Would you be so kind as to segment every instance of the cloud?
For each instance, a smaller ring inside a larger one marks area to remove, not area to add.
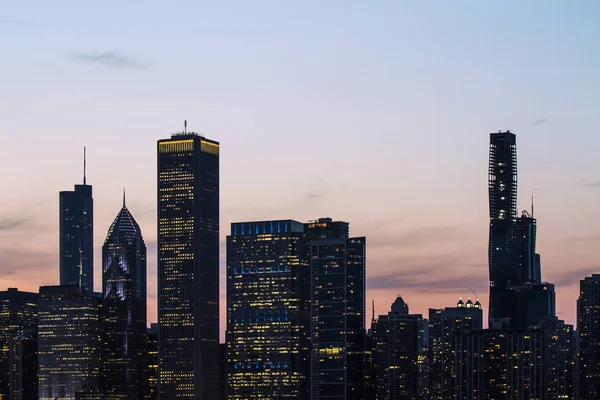
[[[588,182],[583,184],[584,187],[596,188],[600,188],[600,181],[595,181],[597,182]]]
[[[383,232],[370,235],[369,240],[369,247],[380,247],[409,246],[427,244],[431,244],[432,242],[449,241],[455,242],[464,238],[464,233],[461,225],[450,225],[448,226],[427,226],[413,229],[400,233],[387,233]]]
[[[546,118],[539,118],[541,119],[537,119],[533,121],[532,122],[532,126],[539,126],[544,124],[548,122],[548,119]]]
[[[563,286],[567,286],[578,283],[578,282],[586,277],[590,276],[595,273],[600,273],[600,266],[591,266],[587,267],[582,267],[563,272],[557,274],[553,274],[552,280],[551,278],[550,283],[553,283],[556,287]]]
[[[0,219],[0,231],[9,230],[11,230],[21,226],[27,223],[27,219],[9,218],[2,218],[4,219]]]
[[[71,56],[71,59],[75,61],[90,63],[120,69],[145,69],[150,66],[148,63],[139,61],[134,58],[111,51],[107,51],[105,52],[77,53]]]

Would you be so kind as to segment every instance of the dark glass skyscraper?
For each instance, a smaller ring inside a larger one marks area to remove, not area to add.
[[[20,291],[15,288],[9,288],[8,290],[0,292],[0,397],[5,398],[9,398],[10,386],[10,370],[11,370],[9,346],[12,339],[31,329],[35,330],[37,326],[38,300],[38,293],[33,293]]]
[[[219,143],[193,133],[174,134],[170,139],[159,140],[157,144],[158,163],[158,315],[160,328],[159,341],[160,366],[159,399],[164,400],[186,398],[209,400],[218,398],[219,390]]]
[[[102,386],[104,391],[125,394],[129,400],[143,399],[143,390],[145,386],[142,379],[146,360],[145,353],[145,340],[147,328],[146,304],[146,248],[139,226],[126,206],[124,197],[123,206],[110,227],[102,249],[102,260],[103,300],[101,317],[102,337]]]
[[[60,285],[81,285],[87,290],[93,292],[94,275],[93,270],[93,209],[92,186],[86,184],[85,167],[85,155],[84,157],[84,176],[82,185],[75,185],[74,191],[62,191],[59,196],[60,210],[59,235],[60,270]]]
[[[517,161],[516,136],[509,131],[490,134],[489,163],[489,206],[490,216],[489,249],[490,302],[489,315],[490,319],[510,318],[515,305],[509,287],[511,283],[522,283],[520,275],[515,263],[513,247],[510,239],[514,223],[517,216]]]
[[[418,314],[409,314],[409,308],[402,298],[398,297],[392,305],[391,310],[387,315],[380,315],[378,320],[373,325],[374,354],[377,382],[377,399],[399,400],[419,399],[419,369],[418,362],[420,342],[420,333],[422,325],[422,316]]]
[[[80,286],[46,286],[40,287],[38,321],[38,368],[39,380],[38,391],[40,400],[69,399],[74,399],[77,392],[90,388],[98,387],[100,370],[99,296],[81,290]]]
[[[348,239],[349,231],[347,222],[334,222],[328,218],[323,218],[305,225],[305,232],[310,242],[311,298],[311,333],[312,355],[311,378],[311,399],[318,399],[365,399],[365,309],[366,241],[364,237]]]
[[[578,320],[577,328],[579,335],[580,373],[579,374],[579,397],[582,400],[600,399],[600,274],[594,274],[590,277],[587,277],[580,282],[580,295],[577,302],[578,310],[577,314]]]
[[[37,328],[33,328],[23,332],[11,339],[9,347],[10,359],[10,400],[32,400],[38,398],[37,383],[38,385],[37,360],[38,355],[37,350]]]
[[[310,277],[308,261],[308,242],[304,234],[304,224],[291,220],[236,223],[231,224],[231,234],[227,238],[227,359],[228,381],[227,394],[229,399],[307,399],[309,394],[309,328]]]

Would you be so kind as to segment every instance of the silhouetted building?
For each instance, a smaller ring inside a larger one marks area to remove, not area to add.
[[[514,304],[511,294],[506,291],[511,282],[521,283],[514,261],[510,239],[512,227],[517,215],[517,163],[516,136],[509,131],[490,134],[489,163],[489,200],[490,222],[489,246],[490,303],[489,314],[490,319],[510,318]]]
[[[430,331],[429,330],[429,320],[424,318],[421,322],[421,327],[419,335],[420,341],[418,361],[418,387],[419,399],[426,400],[424,399],[429,399],[430,385],[429,377],[430,371],[429,344]]]
[[[546,350],[545,359],[547,360],[546,377],[546,390],[547,394],[546,399],[552,400],[567,399],[574,399],[576,394],[574,385],[575,381],[575,363],[576,353],[575,332],[572,325],[567,324],[563,321],[553,316],[540,320],[539,327],[546,332]]]
[[[206,400],[217,399],[219,392],[219,143],[193,133],[174,134],[170,139],[159,140],[157,145],[158,157],[158,313],[160,328],[159,343],[160,365],[159,398],[163,400],[178,398],[189,398]]]
[[[520,282],[541,283],[541,272],[539,268],[539,256],[536,252],[536,219],[527,211],[522,211],[521,217],[517,218],[512,226],[511,239],[512,244],[515,248],[514,256],[516,260],[518,270],[520,275]]]
[[[74,399],[76,393],[90,388],[98,387],[99,381],[100,348],[99,329],[99,297],[81,289],[77,286],[46,286],[40,287],[38,321],[38,391],[40,400],[69,399]]]
[[[38,294],[21,291],[15,288],[9,288],[8,290],[0,292],[0,396],[4,398],[8,398],[10,393],[10,373],[11,369],[10,356],[10,341],[26,331],[37,328]]]
[[[82,185],[75,185],[73,191],[61,191],[59,198],[60,207],[59,242],[60,264],[60,285],[81,285],[87,290],[93,292],[94,275],[93,270],[93,209],[92,186],[86,184],[85,165],[85,155],[84,157],[84,176]]]
[[[38,379],[37,368],[37,328],[33,328],[24,331],[10,340],[9,348],[10,360],[10,400],[32,400],[38,398],[37,384]]]
[[[463,370],[469,372],[462,376],[461,389],[456,398],[472,400],[506,399],[521,400],[541,400],[546,398],[545,384],[547,364],[545,346],[545,331],[538,329],[489,329],[487,330],[475,330],[462,335],[466,345],[466,352],[457,349],[458,363],[467,367]]]
[[[150,400],[154,400],[158,399],[158,366],[159,362],[158,353],[158,337],[159,327],[157,323],[152,323],[150,328],[147,333],[146,344],[146,356],[147,358],[145,374],[146,389],[145,391],[145,399]]]
[[[311,222],[305,225],[305,232],[311,242],[310,253],[311,285],[311,314],[312,318],[311,331],[312,356],[311,377],[311,396],[312,400],[323,399],[340,400],[365,399],[365,306],[366,238],[348,238],[348,222],[334,222],[328,218],[322,218],[315,222]]]
[[[579,352],[580,356],[579,375],[579,395],[581,400],[600,399],[600,274],[595,274],[580,281],[580,295],[577,302],[578,310],[578,323],[577,328],[579,335]]]
[[[465,357],[465,354],[458,354],[466,352],[466,345],[463,334],[475,330],[481,330],[483,326],[483,312],[479,300],[474,303],[469,299],[466,304],[460,299],[456,307],[447,307],[443,309],[429,309],[429,356],[430,362],[429,379],[430,395],[431,400],[458,399],[464,398],[463,388],[460,384],[467,372],[465,364],[461,364],[458,360]]]
[[[146,368],[145,344],[147,329],[146,247],[139,226],[126,206],[124,195],[122,208],[109,228],[102,250],[102,261],[103,297],[101,325],[102,329],[102,390],[114,393],[126,394],[130,400],[138,400],[144,397],[143,373]]]
[[[371,329],[368,329],[365,339],[365,400],[376,400],[377,391],[376,393],[377,387],[376,369],[374,357],[375,355],[375,345],[374,340]],[[375,320],[373,317],[372,322],[372,327]]]
[[[229,399],[248,399],[281,398],[308,399],[309,391],[309,374],[310,274],[308,260],[308,243],[304,234],[304,224],[291,220],[236,223],[231,224],[231,233],[227,238],[227,337],[228,379],[227,394]]]
[[[511,290],[514,296],[514,303],[516,306],[512,313],[510,326],[514,328],[525,329],[529,327],[538,325],[543,319],[557,315],[555,309],[556,297],[554,285],[550,283],[545,282],[543,283],[528,283],[512,287]]]
[[[419,398],[419,369],[418,362],[420,342],[420,332],[422,324],[422,316],[418,314],[409,314],[409,308],[402,298],[398,297],[392,305],[391,310],[387,315],[381,315],[372,328],[375,345],[375,358],[377,385],[377,399],[394,400],[410,400]]]
[[[227,343],[221,343],[220,346],[220,396],[219,396],[221,400],[226,400],[227,398],[226,390],[227,386]]]

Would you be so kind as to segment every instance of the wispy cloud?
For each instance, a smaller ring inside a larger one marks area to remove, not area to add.
[[[100,52],[76,53],[69,57],[74,61],[89,63],[120,69],[145,69],[151,66],[149,63],[141,61],[129,56],[110,51]]]
[[[600,181],[597,181],[593,182],[589,182],[583,183],[584,188],[585,187],[596,188],[600,188]]]
[[[533,121],[532,122],[532,126],[539,126],[544,124],[548,122],[548,119],[546,118],[539,118],[541,119],[537,119]]]
[[[428,226],[411,229],[400,233],[391,233],[387,232],[379,234],[372,234],[368,244],[373,247],[384,247],[409,246],[441,241],[451,241],[462,240],[464,234],[463,227],[458,225],[448,226]]]
[[[16,218],[0,218],[0,231],[11,230],[19,227],[27,223],[27,219],[21,218],[22,219]]]
[[[550,281],[557,286],[568,286],[576,283],[588,276],[592,275],[594,273],[600,273],[600,266],[589,266],[587,267],[582,267],[559,273],[554,275]]]

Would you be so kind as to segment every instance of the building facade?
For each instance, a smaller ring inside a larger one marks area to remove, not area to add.
[[[391,310],[387,315],[380,315],[378,320],[373,324],[374,356],[377,384],[377,400],[404,400],[419,399],[419,349],[421,345],[420,331],[422,326],[422,316],[418,314],[410,314],[408,305],[399,296],[392,305]]]
[[[99,297],[86,291],[78,286],[47,286],[40,287],[38,321],[38,391],[40,400],[69,399],[75,399],[75,394],[88,388],[95,388],[99,386],[100,363]]]
[[[159,140],[157,144],[158,163],[158,315],[160,328],[159,341],[160,366],[159,399],[166,400],[177,398],[189,398],[207,400],[218,398],[219,389],[219,143],[193,133],[174,134],[170,139]]]
[[[10,400],[32,400],[38,398],[38,393],[37,386],[38,382],[37,363],[38,352],[37,351],[37,328],[33,328],[24,331],[10,340],[9,350],[10,358]]]
[[[474,303],[469,299],[465,304],[461,298],[455,307],[447,307],[443,309],[429,309],[429,357],[430,361],[429,380],[430,394],[430,400],[459,399],[464,398],[460,383],[467,372],[465,364],[460,364],[461,355],[457,354],[466,352],[466,345],[463,334],[475,330],[481,330],[483,326],[483,312],[479,300]]]
[[[308,242],[305,236],[303,223],[291,220],[276,220],[256,222],[233,223],[227,241],[227,395],[228,399],[307,399],[309,395],[309,373],[310,275],[308,259]]]
[[[109,392],[124,394],[131,400],[138,400],[144,398],[144,390],[143,375],[146,368],[146,354],[145,343],[147,330],[146,275],[146,248],[140,228],[126,206],[124,197],[122,208],[111,225],[102,248],[102,262],[103,298],[101,318],[102,338],[102,390]]]
[[[580,295],[577,302],[578,310],[577,314],[578,322],[577,329],[579,336],[579,395],[581,400],[590,400],[600,398],[600,274],[594,274],[590,277],[587,277],[580,282]]]
[[[84,173],[83,184],[74,186],[74,191],[61,191],[59,196],[60,218],[59,227],[60,285],[82,285],[86,290],[93,292],[94,275],[93,266],[93,207],[92,186],[86,184],[85,167],[85,156],[84,159]]]
[[[305,231],[310,243],[311,299],[311,345],[312,351],[311,374],[311,398],[315,400],[320,399],[365,399],[365,311],[366,241],[364,237],[348,238],[349,224],[345,222],[335,222],[328,218],[323,218],[306,224]]]
[[[29,330],[37,328],[38,299],[38,294],[21,291],[15,288],[9,288],[8,290],[0,292],[0,395],[4,398],[8,398],[10,393],[11,370],[10,353],[10,346],[11,340]]]

